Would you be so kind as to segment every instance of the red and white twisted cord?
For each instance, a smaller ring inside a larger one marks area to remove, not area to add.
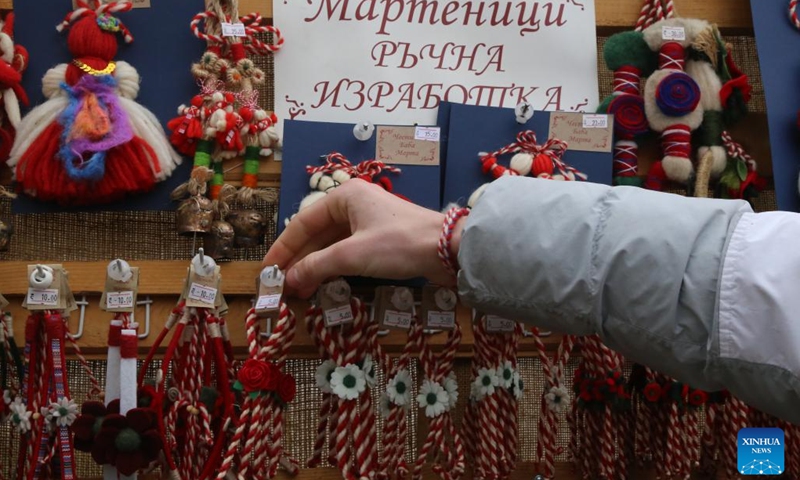
[[[788,10],[790,20],[792,24],[796,29],[800,30],[800,19],[798,19],[797,8],[798,0],[790,0]]]

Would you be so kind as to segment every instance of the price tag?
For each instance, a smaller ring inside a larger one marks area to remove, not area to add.
[[[38,289],[28,288],[27,303],[29,305],[53,306],[57,306],[59,299],[59,289]]]
[[[325,323],[327,327],[332,327],[347,323],[354,321],[350,304],[335,308],[324,311]]]
[[[246,37],[245,27],[243,23],[232,23],[222,22],[221,24],[223,37]]]
[[[583,128],[608,128],[608,116],[603,114],[584,114],[583,117]]]
[[[403,312],[392,310],[386,310],[384,314],[383,325],[395,328],[404,329],[410,328],[412,319],[412,314],[409,312]]]
[[[436,142],[440,141],[440,127],[415,127],[415,140],[429,141]]]
[[[680,26],[662,26],[662,39],[672,41],[686,41],[686,36],[684,27]]]
[[[134,291],[120,291],[118,292],[107,292],[106,297],[106,309],[127,308],[134,308]]]
[[[486,328],[487,332],[492,333],[511,333],[514,331],[516,322],[494,315],[486,315]]]
[[[270,295],[263,295],[259,296],[255,306],[256,310],[275,310],[279,308],[280,304],[281,294],[272,294]]]
[[[455,328],[455,311],[429,311],[427,317],[427,325],[429,328],[440,329],[451,329]]]
[[[214,306],[217,294],[217,289],[215,288],[195,283],[192,283],[188,293],[188,298],[192,300],[209,304]]]

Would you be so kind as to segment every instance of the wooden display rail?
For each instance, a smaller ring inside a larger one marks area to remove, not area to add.
[[[85,294],[88,304],[85,311],[83,334],[79,340],[80,347],[89,358],[104,359],[106,352],[108,324],[113,315],[100,309],[98,304],[104,285],[107,262],[64,262],[64,266],[69,273],[71,289],[78,299]],[[187,270],[189,261],[133,261],[132,265],[140,268],[139,301],[148,295],[152,301],[150,313],[150,328],[148,336],[140,340],[140,353],[148,352],[177,301]],[[236,262],[221,264],[222,276],[222,291],[229,305],[227,322],[236,354],[246,356],[246,336],[244,320],[255,292],[255,279],[260,269],[260,262]],[[22,298],[28,292],[27,262],[1,262],[0,267],[0,290],[12,304],[8,308],[15,320],[15,337],[21,346],[24,340],[23,322],[28,313],[21,307]],[[302,300],[290,300],[290,306],[298,319],[298,327],[291,351],[292,358],[317,358],[317,347],[305,330],[303,321],[309,302]],[[462,328],[463,336],[458,356],[472,357],[474,339],[471,327],[471,309],[459,307],[457,318]],[[391,354],[400,354],[406,342],[406,332],[391,329],[380,341],[385,350]],[[537,350],[532,338],[523,338],[520,347],[520,356],[537,356]],[[438,349],[444,344],[447,334],[442,332],[429,335],[429,343]],[[140,333],[145,331],[145,307],[141,306],[135,311],[135,319],[140,325]],[[560,335],[551,335],[543,339],[547,349],[554,350],[560,341]],[[71,333],[79,330],[79,311],[74,311],[69,321]],[[362,298],[369,298],[371,292],[364,290]]]

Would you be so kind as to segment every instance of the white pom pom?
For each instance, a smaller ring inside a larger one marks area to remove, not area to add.
[[[272,149],[270,148],[263,148],[259,151],[259,155],[263,157],[268,157],[272,155],[273,153]]]
[[[324,174],[321,172],[316,172],[310,177],[309,184],[309,185],[312,190],[316,190],[321,178]]]
[[[260,109],[258,109],[254,112],[254,116],[255,120],[259,121],[263,120],[267,118],[267,114],[264,110]]]
[[[301,202],[299,208],[299,212],[326,196],[326,192],[316,191],[306,196]]]
[[[550,177],[551,180],[561,181],[565,181],[565,177],[563,175],[559,174],[555,174]]]
[[[468,208],[474,208],[477,203],[480,199],[483,194],[489,183],[485,183],[475,190],[469,198],[467,204]]]
[[[336,170],[332,173],[332,177],[334,181],[340,184],[342,184],[346,182],[351,179],[350,175],[344,171],[342,170]]]
[[[223,101],[225,97],[224,96],[221,92],[216,92],[212,94],[212,102],[216,103],[221,102]]]
[[[318,191],[327,192],[336,186],[336,184],[331,176],[325,175],[319,179],[317,186]]]
[[[531,170],[533,161],[533,156],[528,153],[517,153],[511,158],[510,165],[510,169],[514,171],[521,176],[525,176],[529,174]]]
[[[667,156],[663,158],[662,163],[663,168],[666,175],[669,179],[681,183],[686,183],[693,172],[693,166],[691,161],[687,158],[674,156]]]

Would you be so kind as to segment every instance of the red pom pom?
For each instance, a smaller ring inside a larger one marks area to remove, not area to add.
[[[253,118],[254,114],[251,108],[247,107],[242,107],[239,112],[240,115],[245,122],[250,122]]]
[[[497,161],[494,156],[487,156],[482,158],[482,170],[483,174],[487,174],[492,171],[492,170],[496,165]]]
[[[538,176],[544,174],[548,175],[552,175],[554,167],[552,159],[547,155],[543,153],[539,153],[534,159],[532,167],[532,172],[534,176]]]
[[[392,192],[393,190],[393,185],[390,179],[386,177],[382,177],[378,179],[376,183],[378,184],[388,192]]]
[[[200,107],[203,105],[204,101],[204,97],[201,95],[197,95],[193,97],[191,101],[191,105],[196,107]]]

